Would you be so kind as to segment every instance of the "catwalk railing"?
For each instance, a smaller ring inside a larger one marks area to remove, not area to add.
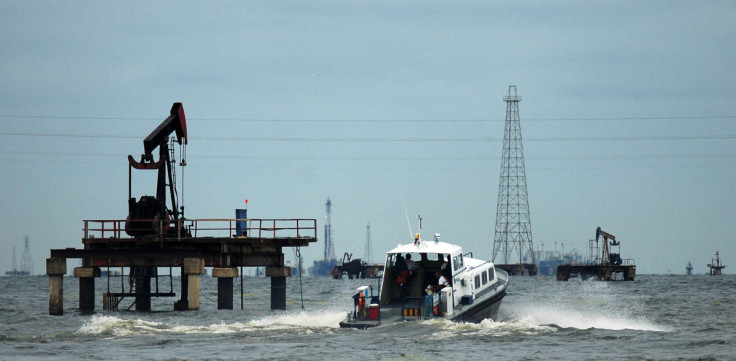
[[[232,238],[316,238],[317,230],[316,219],[186,219],[178,221],[180,225],[177,234],[177,238],[190,238],[209,237]],[[137,225],[145,224],[152,225],[154,220],[84,220],[84,239],[105,238],[136,238],[126,235],[125,230],[126,222],[133,222]],[[166,230],[169,226],[162,221],[158,220],[159,224],[155,229]]]

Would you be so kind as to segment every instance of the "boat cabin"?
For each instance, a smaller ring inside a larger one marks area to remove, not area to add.
[[[400,245],[388,252],[384,269],[384,275],[380,293],[380,302],[382,306],[404,303],[408,299],[419,299],[433,293],[429,287],[438,284],[437,274],[444,275],[450,286],[440,290],[441,298],[440,314],[452,315],[457,306],[472,304],[476,297],[491,286],[496,281],[496,276],[492,262],[474,259],[470,253],[464,255],[460,246],[439,241],[437,236],[434,241],[424,241]]]
[[[343,328],[364,328],[380,326],[382,322],[394,322],[442,317],[453,321],[478,322],[488,318],[495,319],[508,284],[508,274],[502,270],[496,270],[491,262],[473,258],[472,253],[464,253],[460,246],[439,241],[439,234],[435,234],[433,242],[421,241],[418,233],[413,243],[399,245],[387,253],[382,282],[378,294],[374,294],[372,286],[361,286],[356,294],[352,295],[354,309],[339,326]],[[438,286],[439,277],[444,277],[450,284],[443,287]]]

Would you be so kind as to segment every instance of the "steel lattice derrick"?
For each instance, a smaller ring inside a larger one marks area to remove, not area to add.
[[[503,254],[503,264],[515,263],[510,256],[514,255],[518,257],[517,263],[524,263],[523,258],[527,254],[531,259],[531,263],[535,263],[534,256],[527,188],[519,110],[519,103],[522,98],[518,96],[516,86],[510,85],[508,95],[503,99],[507,103],[501,166],[498,193],[497,209],[493,251],[493,259],[495,263],[499,253]]]

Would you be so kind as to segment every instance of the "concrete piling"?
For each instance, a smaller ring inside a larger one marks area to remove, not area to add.
[[[200,302],[199,300],[200,286],[200,276],[204,271],[204,260],[199,258],[185,258],[183,261],[182,273],[187,275],[188,280],[187,289],[188,306],[187,309],[192,310],[198,310]]]
[[[49,278],[49,287],[50,291],[49,306],[49,315],[63,315],[63,277],[66,272],[66,259],[62,258],[52,258],[54,257],[46,259],[46,271]]]
[[[233,310],[233,278],[238,277],[238,271],[236,267],[221,268],[212,268],[212,277],[218,278],[218,309],[226,309]]]
[[[95,308],[95,277],[100,277],[100,270],[96,267],[76,267],[74,270],[74,276],[78,278],[79,282],[79,306],[80,310],[93,311]]]
[[[271,309],[276,310],[286,310],[286,277],[291,277],[291,268],[287,267],[280,267],[272,266],[266,268],[266,276],[271,278]]]

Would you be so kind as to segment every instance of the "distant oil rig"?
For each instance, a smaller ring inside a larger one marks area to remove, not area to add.
[[[557,280],[562,281],[566,281],[572,277],[581,277],[582,279],[595,278],[604,281],[618,280],[633,281],[636,274],[636,266],[633,259],[622,259],[620,253],[620,241],[616,240],[615,236],[602,230],[599,226],[596,230],[596,236],[595,240],[590,240],[589,256],[589,260],[582,264],[578,264],[568,263],[559,265],[557,269],[556,276]],[[599,238],[603,238],[602,246],[599,253]],[[617,247],[615,254],[612,247]]]
[[[16,249],[13,245],[12,262],[12,270],[6,271],[4,275],[9,276],[17,277],[24,276],[30,276],[33,272],[33,263],[30,252],[29,243],[29,238],[26,234],[24,241],[25,245],[24,252],[21,259],[20,270],[18,266],[16,259]]]
[[[538,275],[554,276],[556,274],[557,268],[560,264],[567,263],[584,263],[584,256],[580,254],[574,249],[567,252],[564,251],[564,243],[562,243],[562,252],[557,251],[557,242],[555,242],[555,247],[554,251],[544,250],[544,243],[541,244],[542,248],[535,251],[535,259],[538,269]]]
[[[328,197],[325,205],[326,209],[326,212],[324,228],[324,249],[323,258],[314,262],[313,266],[309,268],[309,276],[328,276],[332,274],[334,268],[338,263],[335,255],[334,244],[332,238],[331,215],[331,208],[332,204],[330,198]]]
[[[341,263],[335,266],[332,271],[332,277],[335,279],[339,279],[343,277],[343,275],[347,275],[349,279],[358,278],[377,278],[382,275],[384,268],[384,264],[380,263],[372,263],[372,249],[370,227],[370,223],[368,223],[366,229],[365,255],[362,261],[360,258],[352,259],[352,253],[345,252]]]
[[[716,251],[715,256],[710,264],[706,265],[709,267],[710,271],[710,275],[720,275],[722,274],[722,270],[727,266],[725,265],[724,265],[720,259],[719,253],[720,252]]]

